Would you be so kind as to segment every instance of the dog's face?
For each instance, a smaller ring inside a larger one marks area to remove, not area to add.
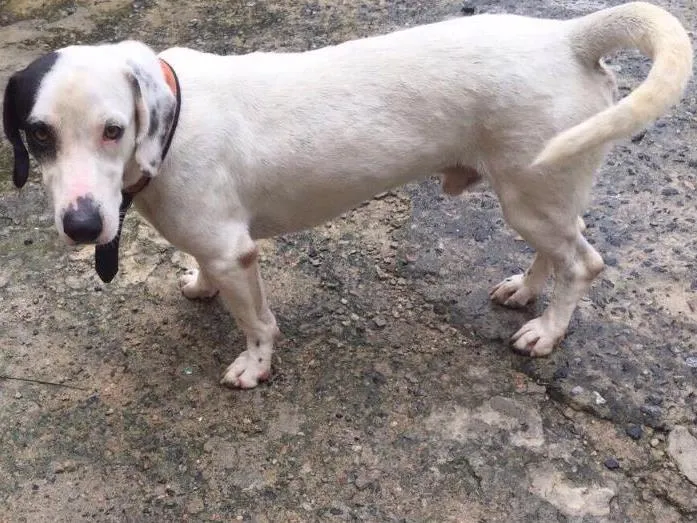
[[[176,102],[165,81],[157,58],[149,48],[135,42],[124,42],[120,44],[93,47],[83,46],[69,47],[42,57],[12,76],[5,90],[3,117],[5,133],[13,146],[15,157],[14,182],[20,188],[27,181],[29,167],[28,156],[20,131],[24,133],[27,147],[40,166],[44,182],[53,200],[55,223],[60,235],[69,243],[107,243],[117,235],[122,189],[142,175],[154,176],[160,167],[162,150]]]

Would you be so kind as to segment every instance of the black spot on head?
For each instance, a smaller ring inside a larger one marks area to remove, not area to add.
[[[25,69],[18,72],[13,75],[8,83],[8,89],[12,83],[14,89],[13,96],[9,101],[13,107],[16,115],[24,124],[33,107],[40,84],[44,77],[52,68],[59,56],[57,52],[52,52],[37,59],[28,65]]]
[[[59,56],[55,51],[37,59],[28,65],[25,69],[14,74],[9,80],[4,93],[3,114],[3,126],[5,134],[13,147],[15,160],[13,178],[16,186],[21,187],[25,184],[28,177],[29,165],[29,159],[27,151],[22,140],[20,132],[27,129],[27,120],[35,103],[40,85],[44,77],[53,67]]]

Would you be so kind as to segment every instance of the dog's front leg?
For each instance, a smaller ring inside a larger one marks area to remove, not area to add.
[[[207,262],[201,267],[212,286],[218,289],[224,302],[236,320],[239,327],[246,335],[246,348],[226,370],[221,380],[221,384],[231,387],[252,388],[269,377],[274,342],[279,332],[274,315],[269,309],[264,292],[258,264],[258,250],[252,239],[246,235],[230,243],[237,246],[225,255]]]

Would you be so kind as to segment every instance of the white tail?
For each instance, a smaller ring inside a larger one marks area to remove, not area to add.
[[[617,103],[575,126],[562,132],[550,140],[532,164],[533,169],[549,167],[586,150],[615,139],[628,137],[637,132],[660,116],[679,100],[692,73],[693,52],[689,37],[680,22],[668,12],[649,3],[635,2],[600,11],[575,20],[571,35],[572,44],[577,55],[590,64],[595,64],[602,56],[623,48],[636,48],[653,60],[653,65],[645,81],[629,95]]]

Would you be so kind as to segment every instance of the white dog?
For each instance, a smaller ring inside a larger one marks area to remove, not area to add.
[[[483,175],[498,195],[507,222],[538,251],[529,270],[506,279],[490,291],[493,301],[519,307],[534,299],[551,273],[556,277],[553,299],[542,315],[524,325],[513,337],[514,349],[532,356],[548,355],[565,333],[573,308],[603,267],[602,257],[585,241],[577,220],[587,203],[593,174],[615,139],[627,137],[660,116],[680,98],[692,71],[692,48],[685,30],[672,15],[648,3],[631,3],[564,22],[505,15],[484,15],[441,22],[298,54],[256,54],[223,57],[175,47],[158,56],[145,45],[130,41],[112,45],[68,47],[40,58],[10,78],[4,97],[4,128],[15,150],[15,183],[21,187],[28,177],[28,157],[21,130],[54,200],[56,228],[68,243],[94,243],[109,248],[118,237],[120,205],[125,194],[169,242],[196,257],[200,270],[184,278],[182,292],[191,299],[220,293],[247,338],[247,348],[225,371],[222,384],[247,388],[268,377],[277,326],[262,289],[255,240],[314,226],[379,193],[433,173],[442,173],[444,191],[456,195]],[[603,55],[624,47],[636,47],[655,61],[648,77],[631,95],[616,104],[614,77],[599,61]]]

